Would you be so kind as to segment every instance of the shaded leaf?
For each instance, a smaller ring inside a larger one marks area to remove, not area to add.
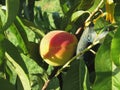
[[[1,78],[0,79],[0,84],[1,82],[0,87],[2,90],[16,90],[15,87],[15,86],[8,82],[9,81]]]
[[[58,78],[55,77],[53,78],[52,79],[48,85],[47,89],[45,90],[60,90],[59,83],[59,82]]]
[[[90,90],[90,86],[88,74],[87,68],[83,60],[81,58],[80,60],[76,60],[72,63],[71,64],[71,65],[65,77],[64,76],[63,85],[63,90]]]
[[[120,12],[119,11],[120,7],[120,3],[117,3],[115,6],[114,17],[115,15],[115,21],[120,22]]]
[[[5,48],[3,46],[3,42],[5,38],[3,34],[0,34],[0,66],[2,64],[4,56],[5,50]]]
[[[28,54],[28,50],[27,46],[29,42],[28,39],[27,35],[25,31],[26,30],[24,25],[18,16],[15,21],[15,25],[18,31],[20,36],[21,36],[22,39],[24,44],[23,43],[24,50],[22,51],[25,51],[25,54]]]
[[[36,74],[32,74],[31,76],[30,74],[30,78],[31,86],[32,90],[41,90],[44,84],[44,80],[42,79],[41,75],[37,74],[36,76]]]
[[[7,29],[13,22],[15,19],[19,9],[19,0],[6,0],[6,9],[7,7],[6,12],[6,19],[3,25],[2,29],[3,31]]]
[[[81,0],[80,4],[78,5],[78,9],[85,10],[89,9],[90,8],[91,8],[94,3],[95,0],[88,0],[90,1],[86,0]]]

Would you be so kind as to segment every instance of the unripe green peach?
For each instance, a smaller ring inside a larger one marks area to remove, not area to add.
[[[53,30],[55,31],[51,31],[42,38],[40,45],[40,54],[41,56],[45,61],[46,62],[50,65],[55,66],[59,66],[63,65],[69,60],[70,60],[74,53],[75,53],[78,40],[77,40],[76,36],[64,31],[60,30]]]

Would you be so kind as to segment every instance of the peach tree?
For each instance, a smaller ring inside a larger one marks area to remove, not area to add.
[[[0,88],[4,90],[119,90],[120,86],[120,24],[120,14],[119,10],[120,6],[120,0],[1,0],[0,3],[0,84]],[[55,31],[59,29],[61,31]]]

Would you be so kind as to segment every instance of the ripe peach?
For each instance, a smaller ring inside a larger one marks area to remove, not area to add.
[[[73,35],[67,32],[60,30],[53,30],[55,31],[51,31],[42,38],[40,45],[40,52],[41,56],[45,61],[46,62],[50,65],[55,66],[60,66],[65,64],[73,55],[75,53],[78,40],[77,39],[75,36],[76,35]]]

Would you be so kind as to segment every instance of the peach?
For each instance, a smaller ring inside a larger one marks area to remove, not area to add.
[[[55,31],[51,31],[43,37],[40,43],[40,54],[43,59],[47,63],[50,65],[55,66],[59,66],[63,65],[72,58],[72,57],[76,50],[76,48],[78,41],[75,35],[69,33],[61,30],[53,30]]]

